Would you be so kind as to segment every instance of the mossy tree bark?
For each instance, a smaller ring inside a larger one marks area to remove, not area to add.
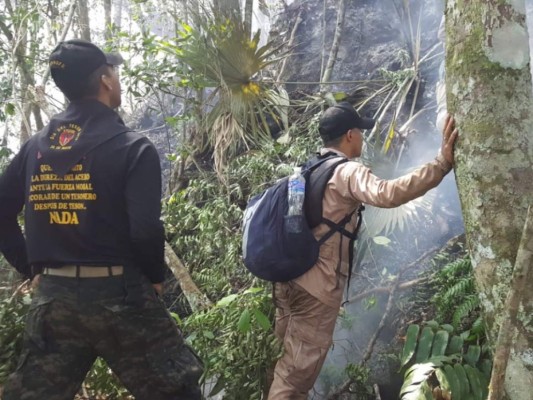
[[[455,116],[460,133],[456,149],[456,175],[465,223],[468,246],[470,250],[490,342],[494,346],[504,313],[505,300],[507,296],[528,207],[533,201],[533,102],[529,52],[524,0],[447,0],[446,17],[446,75],[448,110]],[[513,331],[513,338],[506,374],[505,390],[509,399],[533,399],[533,291],[524,291]]]

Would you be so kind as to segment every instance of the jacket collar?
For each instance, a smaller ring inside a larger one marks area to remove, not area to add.
[[[129,131],[120,117],[116,112],[97,100],[91,99],[85,99],[70,103],[67,109],[53,117],[48,125],[36,135],[37,144],[41,161],[50,165],[54,173],[62,177],[91,151],[119,134]]]

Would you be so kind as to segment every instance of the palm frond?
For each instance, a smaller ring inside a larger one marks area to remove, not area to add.
[[[368,206],[363,214],[364,233],[370,237],[381,235],[387,236],[397,229],[401,231],[421,220],[423,216],[429,214],[436,195],[434,191],[430,191],[423,196],[395,208],[380,208]],[[408,170],[403,170],[396,168],[384,159],[379,159],[372,168],[373,172],[382,179],[391,179],[409,172]]]

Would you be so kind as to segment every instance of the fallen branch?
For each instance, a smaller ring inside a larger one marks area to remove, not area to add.
[[[392,309],[393,303],[397,289],[399,285],[400,275],[399,275],[394,283],[390,292],[388,301],[386,307],[385,311],[376,330],[374,334],[370,340],[364,355],[361,361],[361,365],[365,365],[370,358],[372,354],[374,346],[380,333],[385,325],[385,322],[389,315]]]
[[[375,397],[376,400],[381,400],[380,390],[379,389],[379,385],[377,384],[375,384],[373,385]]]
[[[385,286],[373,288],[354,296],[347,301],[347,303],[351,303],[359,301],[373,294],[382,293],[390,293],[393,287],[392,285],[390,286]],[[397,290],[404,290],[418,285],[427,282],[429,279],[429,277],[423,277],[425,278],[420,278],[402,283],[398,285]]]
[[[347,300],[347,303],[351,303],[362,299],[374,293],[390,293],[394,284],[387,287],[379,287],[368,290],[355,296]],[[442,248],[438,246],[435,246],[420,256],[417,260],[402,267],[398,271],[399,276],[406,270],[413,267],[417,266],[419,263],[435,253]],[[402,283],[399,285],[397,289],[403,290],[424,282],[428,280],[430,277],[425,277]],[[449,240],[448,242],[447,247],[451,241],[456,239],[458,236]]]
[[[195,312],[206,308],[212,305],[209,299],[201,292],[192,279],[187,269],[172,248],[168,242],[165,242],[165,261],[168,266],[177,280],[193,312]]]
[[[488,400],[498,400],[503,398],[506,371],[512,343],[517,324],[517,316],[527,283],[527,278],[530,271],[533,260],[533,210],[529,207],[523,232],[516,259],[509,293],[506,300],[503,319],[501,323],[495,349],[493,367],[489,388]]]

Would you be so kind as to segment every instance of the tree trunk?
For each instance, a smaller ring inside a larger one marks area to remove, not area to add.
[[[460,132],[456,155],[456,175],[465,223],[466,234],[490,343],[494,347],[504,312],[504,304],[507,296],[528,207],[533,201],[531,186],[533,179],[533,119],[532,110],[533,104],[528,41],[524,0],[503,3],[498,0],[448,0],[446,15],[446,73],[448,109],[456,118]],[[513,339],[506,374],[505,390],[509,399],[533,399],[533,308],[533,291],[528,290],[523,295],[513,330]]]
[[[225,16],[229,16],[234,15],[240,20],[241,14],[240,9],[239,0],[216,0],[212,3],[214,4],[214,8]]]
[[[346,9],[346,0],[338,0],[338,6],[336,26],[332,45],[324,72],[323,76],[321,78],[321,82],[327,82],[330,80],[331,76],[336,60],[340,43],[342,37],[342,33],[344,24],[344,20]],[[324,86],[322,86],[321,90],[326,91]]]
[[[500,400],[503,396],[506,370],[509,360],[511,348],[513,343],[515,330],[519,308],[525,294],[527,283],[533,279],[533,269],[531,265],[533,262],[533,211],[530,206],[528,212],[520,246],[517,254],[516,263],[513,272],[513,277],[511,287],[505,305],[505,313],[501,322],[499,334],[494,355],[494,361],[488,400]]]
[[[33,101],[34,103],[32,106],[32,112],[34,117],[36,130],[39,131],[44,128],[44,123],[42,118],[41,111],[39,103],[36,102],[35,93]]]
[[[78,19],[79,24],[81,39],[88,40],[86,41],[91,41],[90,23],[87,4],[87,0],[78,0],[78,15],[79,21]]]
[[[112,36],[112,17],[111,19],[112,11],[112,7],[111,0],[104,0],[104,18],[105,22],[104,37],[106,41],[110,40]]]
[[[244,12],[244,23],[249,37],[251,37],[252,29],[253,11],[253,7],[254,1],[252,0],[247,0],[245,1]]]
[[[27,27],[23,25],[20,30],[20,36],[17,40],[19,41],[15,44],[15,56],[17,65],[20,72],[20,106],[21,112],[20,135],[19,140],[21,145],[25,143],[31,136],[32,132],[31,122],[32,102],[33,101],[31,91],[35,84],[33,77],[33,73],[31,65],[28,61],[29,59],[27,52]]]
[[[72,23],[74,15],[76,8],[77,0],[72,0],[71,7],[70,5],[69,11],[66,22],[63,25],[63,29],[60,37],[57,43],[64,41]],[[43,93],[43,99],[44,97],[44,89],[48,80],[50,76],[50,68],[48,67],[42,79],[41,85]],[[42,108],[42,103],[41,106]]]
[[[123,0],[118,0],[115,4],[114,14],[113,23],[119,32],[120,31],[122,24],[122,18]]]
[[[288,51],[289,50],[290,50],[294,44],[296,35],[297,32],[299,27],[303,20],[302,17],[302,8],[300,8],[289,38],[289,40],[286,47]],[[283,76],[286,68],[287,62],[290,56],[286,56],[283,60],[279,71],[277,75],[277,80],[280,81],[283,79]]]
[[[19,142],[21,146],[31,137],[31,126],[30,122],[31,112],[32,106],[29,99],[26,98],[21,100],[22,107],[22,111],[20,127],[20,131]],[[22,90],[28,91],[28,87],[26,85],[25,90],[23,86]]]

